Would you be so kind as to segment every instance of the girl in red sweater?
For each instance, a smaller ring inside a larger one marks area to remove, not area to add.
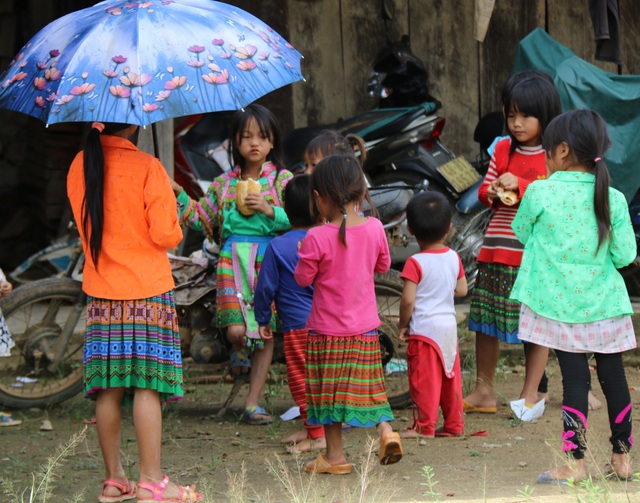
[[[526,71],[512,76],[505,85],[502,93],[503,111],[509,136],[497,143],[486,177],[478,190],[478,197],[483,203],[494,210],[478,259],[478,275],[471,302],[469,329],[476,332],[476,358],[477,376],[474,390],[464,400],[464,412],[493,413],[497,411],[493,381],[499,354],[499,343],[519,344],[518,329],[520,305],[508,299],[521,262],[523,247],[510,227],[527,186],[534,180],[546,178],[545,153],[541,146],[541,138],[548,123],[561,112],[560,98],[552,81],[546,74],[536,71]],[[538,403],[537,410],[544,407],[544,397],[538,396],[538,386],[543,376],[548,354],[548,349],[528,343],[525,347],[526,369],[525,383],[520,398],[524,400],[525,408],[530,410]],[[516,202],[503,199],[506,191],[514,192]],[[531,413],[517,416],[526,421]]]

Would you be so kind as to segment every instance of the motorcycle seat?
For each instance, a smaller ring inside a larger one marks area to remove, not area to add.
[[[398,217],[404,212],[409,201],[413,195],[413,191],[410,186],[402,182],[392,184],[377,186],[369,188],[371,198],[379,214],[379,217],[383,224],[386,224]],[[362,204],[362,209],[365,215],[371,215],[371,208],[365,199]]]

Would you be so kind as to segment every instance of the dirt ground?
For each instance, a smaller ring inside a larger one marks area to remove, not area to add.
[[[222,418],[215,417],[230,388],[230,384],[188,385],[188,396],[180,402],[166,406],[164,417],[163,464],[169,476],[182,483],[195,483],[206,492],[206,501],[225,502],[257,501],[286,502],[345,502],[481,501],[640,501],[640,481],[626,483],[603,479],[602,471],[609,458],[607,413],[605,408],[589,414],[589,469],[594,478],[590,486],[576,488],[535,485],[536,476],[564,459],[560,454],[560,414],[561,380],[557,364],[552,357],[549,364],[551,400],[543,417],[535,423],[523,423],[510,419],[509,400],[517,397],[522,385],[522,353],[518,349],[503,351],[496,386],[503,402],[496,415],[472,414],[466,416],[466,437],[404,442],[405,455],[400,463],[385,468],[377,464],[376,445],[369,449],[369,439],[375,436],[375,429],[352,429],[344,434],[347,456],[358,468],[348,476],[310,476],[300,471],[303,463],[313,458],[315,454],[290,455],[279,441],[282,436],[300,427],[300,420],[276,421],[270,426],[249,426],[239,421],[243,399],[242,394],[236,398],[230,411]],[[83,421],[93,418],[93,403],[79,396],[47,411],[37,409],[13,411],[24,423],[20,426],[0,429],[0,477],[4,481],[0,489],[24,492],[28,501],[34,471],[36,485],[43,479],[36,471],[58,447],[69,443],[70,437],[84,429]],[[103,475],[102,462],[94,425],[88,425],[83,439],[53,471],[56,477],[49,502],[72,502],[75,494],[82,493],[75,501],[96,502]],[[137,447],[129,410],[124,421],[122,452],[130,477],[135,480],[138,472]],[[275,382],[266,391],[266,400],[271,411],[279,415],[294,405],[285,382]],[[640,406],[640,356],[629,355],[626,366],[629,385],[638,389],[631,392],[635,407]],[[412,423],[411,409],[396,410],[395,429],[404,429]],[[473,362],[472,337],[462,341],[463,368]],[[465,372],[465,392],[470,389],[474,374],[473,368]],[[40,431],[43,419],[51,420],[53,431]],[[0,502],[19,501],[0,491]],[[603,398],[594,378],[596,397]],[[486,429],[487,436],[470,435]],[[424,474],[425,467],[430,467],[431,479]],[[640,461],[634,451],[635,464],[640,470]],[[373,462],[365,462],[369,453]]]

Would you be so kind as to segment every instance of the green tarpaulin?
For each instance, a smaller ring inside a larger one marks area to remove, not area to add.
[[[529,68],[542,70],[552,76],[561,98],[563,111],[579,108],[588,108],[598,111],[608,124],[612,145],[604,157],[612,177],[613,186],[622,191],[630,201],[640,187],[640,75],[619,75],[607,72],[579,58],[570,50],[556,41],[542,29],[536,29],[521,41],[518,47],[514,68],[514,72]]]

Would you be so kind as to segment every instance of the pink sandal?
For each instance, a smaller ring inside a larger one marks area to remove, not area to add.
[[[138,498],[137,502],[144,502],[159,501],[167,503],[198,502],[204,500],[204,494],[195,492],[195,486],[194,488],[177,485],[178,491],[178,495],[174,498],[164,498],[164,492],[169,484],[169,477],[164,475],[163,480],[157,485],[145,482],[139,482],[137,487],[151,492],[154,496],[150,499],[142,499]]]
[[[101,503],[121,503],[124,501],[136,498],[137,492],[137,486],[129,481],[125,483],[114,479],[108,479],[104,481],[101,493],[98,497],[98,501]],[[120,495],[116,496],[108,496],[103,494],[106,487],[114,487],[120,491]]]

